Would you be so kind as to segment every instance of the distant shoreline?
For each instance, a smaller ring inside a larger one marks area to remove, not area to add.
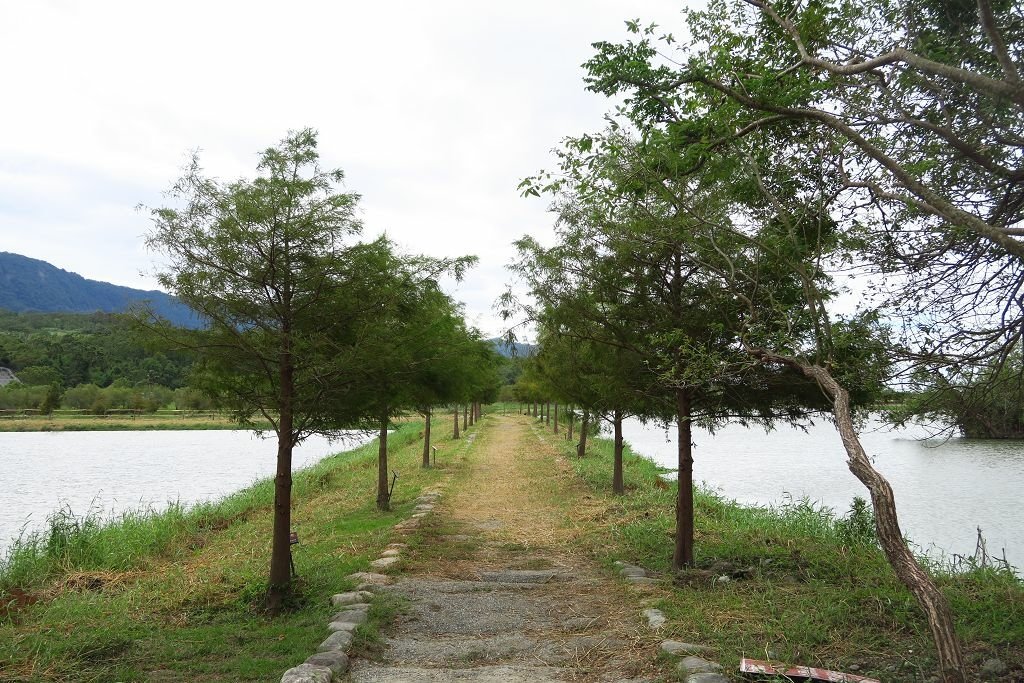
[[[236,422],[226,417],[206,414],[198,416],[145,415],[131,416],[107,416],[97,415],[6,417],[0,420],[0,432],[92,431],[195,430],[235,430],[243,428]],[[265,427],[270,427],[268,422]]]

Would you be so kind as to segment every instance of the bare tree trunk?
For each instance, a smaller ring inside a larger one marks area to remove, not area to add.
[[[388,467],[387,436],[388,418],[386,414],[380,420],[378,459],[378,478],[377,509],[381,511],[386,511],[390,510],[390,506],[388,486]]]
[[[676,570],[693,565],[694,551],[694,511],[692,469],[692,437],[690,416],[691,412],[691,400],[688,392],[683,389],[676,389],[678,453],[678,486],[677,490],[675,547],[673,557],[672,568]]]
[[[430,456],[431,426],[431,421],[432,409],[428,406],[423,413],[425,418],[424,435],[424,445],[422,457],[422,467],[427,468],[431,466]]]
[[[286,420],[282,413],[280,425],[281,432],[278,439],[277,468],[275,479],[275,494],[270,576],[266,598],[267,609],[272,613],[279,613],[291,591],[290,556],[290,495],[292,482],[291,471],[292,453],[293,447],[290,434],[294,418],[289,414]]]
[[[533,417],[536,418],[538,417],[538,402],[534,400],[533,405]]]
[[[558,422],[559,414],[559,406],[557,402],[554,405],[554,410],[553,431],[554,435],[559,433],[559,426]]]
[[[947,683],[965,683],[967,679],[965,665],[960,644],[955,632],[952,615],[947,600],[929,575],[919,564],[907,546],[899,526],[892,488],[884,476],[875,469],[865,452],[854,427],[848,392],[823,367],[803,364],[792,358],[757,350],[751,353],[760,358],[784,364],[815,380],[832,400],[836,425],[848,457],[848,468],[869,490],[874,508],[877,536],[890,565],[897,577],[913,595],[926,616],[936,646],[942,679]]]
[[[463,431],[467,431],[469,423],[468,420],[468,405],[463,405]]]
[[[468,426],[474,426],[475,422],[476,415],[476,411],[475,402],[471,402],[467,407],[468,409],[469,419]]]
[[[613,414],[613,443],[614,447],[613,464],[613,493],[617,495],[624,495],[623,456],[622,410],[615,410]]]
[[[457,403],[454,408],[454,424],[453,439],[460,439],[459,421],[459,408]]]
[[[568,410],[568,424],[566,440],[572,441],[574,433],[574,421],[575,417],[573,412],[570,410]]]
[[[577,456],[581,458],[585,456],[589,427],[589,411],[584,410],[581,423],[580,432],[580,440],[577,446]]]
[[[551,403],[546,401],[545,408],[545,422],[548,427],[551,423]]]
[[[283,609],[285,601],[291,594],[292,586],[290,568],[290,526],[292,475],[292,455],[294,443],[294,415],[293,411],[294,375],[290,338],[286,335],[282,343],[281,362],[279,368],[280,394],[278,434],[278,447],[276,467],[271,559],[266,601],[267,610],[274,615]]]

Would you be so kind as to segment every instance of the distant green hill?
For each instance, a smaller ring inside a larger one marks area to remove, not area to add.
[[[513,357],[524,358],[532,355],[537,347],[533,344],[519,342],[515,342],[510,345],[503,337],[496,337],[486,340],[491,343],[498,354],[505,357]]]
[[[164,292],[140,290],[84,278],[77,274],[60,269],[44,261],[6,252],[0,252],[0,309],[16,312],[124,312],[134,304],[148,302],[156,313],[178,325],[194,327],[198,324],[194,313],[186,306]]]

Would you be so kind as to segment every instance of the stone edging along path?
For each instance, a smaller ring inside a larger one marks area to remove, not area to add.
[[[366,622],[374,592],[390,582],[390,577],[384,574],[372,572],[358,572],[347,576],[358,584],[353,591],[332,595],[331,604],[342,609],[332,616],[327,628],[331,633],[320,645],[315,653],[306,659],[304,663],[290,669],[282,676],[281,683],[331,683],[347,672],[349,667],[348,651],[353,641],[353,633],[358,626]],[[394,528],[403,534],[416,530],[421,519],[434,508],[441,495],[440,491],[435,488],[426,490],[417,498],[413,516],[397,524]],[[379,558],[370,563],[373,569],[385,570],[398,562],[407,543],[393,543],[388,545]]]

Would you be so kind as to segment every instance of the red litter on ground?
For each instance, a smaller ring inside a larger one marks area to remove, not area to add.
[[[823,681],[829,683],[881,683],[878,680],[858,675],[805,666],[792,666],[765,661],[742,658],[740,665],[740,672],[749,674],[782,675],[791,678],[803,679],[813,681]]]

